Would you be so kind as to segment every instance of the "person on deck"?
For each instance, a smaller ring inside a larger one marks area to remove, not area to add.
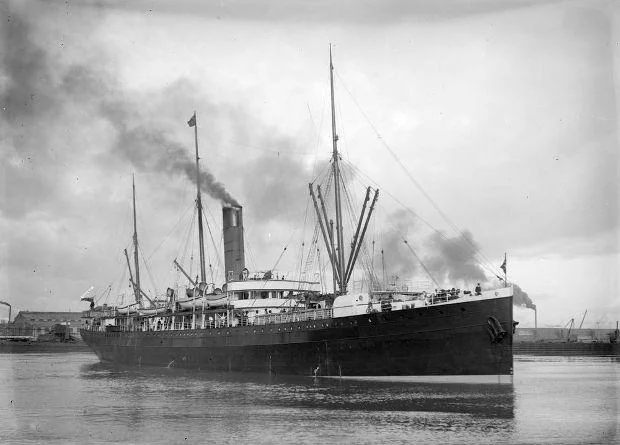
[[[481,295],[481,287],[480,283],[477,283],[477,286],[475,288],[475,295]]]

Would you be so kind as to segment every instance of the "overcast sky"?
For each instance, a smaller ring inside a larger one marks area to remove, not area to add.
[[[333,43],[340,147],[353,199],[359,204],[366,184],[381,188],[380,203],[368,237],[385,251],[386,268],[404,278],[420,278],[421,268],[401,240],[407,238],[431,270],[444,280],[476,280],[479,273],[490,273],[486,260],[496,272],[507,251],[509,280],[519,284],[539,307],[539,324],[562,325],[588,311],[585,326],[609,326],[620,317],[619,267],[619,164],[617,103],[620,38],[618,6],[608,1],[298,1],[136,1],[107,1],[26,1],[1,3],[0,134],[0,297],[19,310],[82,310],[79,296],[92,285],[100,292],[112,283],[110,302],[128,289],[123,249],[131,244],[131,176],[136,173],[139,238],[150,268],[142,272],[151,293],[181,280],[171,264],[176,256],[189,265],[194,242],[187,242],[195,189],[186,172],[193,155],[193,133],[186,123],[196,109],[203,169],[243,205],[250,268],[293,270],[299,269],[301,243],[312,235],[313,217],[307,212],[307,183],[325,168],[331,152],[329,107],[328,48]],[[466,269],[453,261],[450,240],[460,238],[455,226],[482,250],[485,265],[470,265],[473,252],[464,251]],[[220,239],[220,201],[207,196],[208,218],[217,245]],[[217,250],[207,247],[210,264],[217,265]]]

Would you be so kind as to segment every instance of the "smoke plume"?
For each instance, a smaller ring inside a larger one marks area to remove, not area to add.
[[[536,305],[532,301],[526,292],[523,291],[518,285],[513,283],[513,305],[524,306],[531,309],[536,309]]]
[[[432,234],[429,238],[427,243],[431,251],[425,262],[430,271],[434,276],[437,281],[447,283],[463,282],[469,285],[473,283],[486,281],[487,279],[476,258],[476,253],[478,248],[470,231],[464,230],[461,235],[453,237],[446,237],[442,234],[437,232]]]
[[[444,285],[451,286],[463,284],[467,287],[472,287],[477,283],[481,283],[485,288],[491,285],[490,280],[481,267],[477,258],[478,246],[471,232],[466,230],[460,236],[446,237],[443,233],[435,232],[428,236],[426,244],[430,252],[425,257],[424,264],[435,280]],[[411,277],[416,271],[417,261],[411,253],[403,248],[403,240],[412,235],[415,227],[415,221],[409,213],[404,210],[399,210],[390,215],[390,220],[393,224],[393,230],[382,235],[383,245],[385,251],[386,265],[388,274],[396,274],[401,278]],[[514,304],[532,309],[536,308],[530,297],[516,284],[512,283],[514,291]]]
[[[88,127],[102,125],[114,131],[110,154],[117,155],[119,160],[129,161],[138,171],[171,175],[182,175],[196,183],[196,167],[191,148],[182,145],[176,136],[163,130],[169,122],[163,123],[144,111],[145,107],[143,98],[124,90],[114,78],[95,65],[75,63],[67,65],[57,62],[51,52],[35,41],[33,25],[21,14],[7,6],[2,9],[7,20],[2,27],[3,40],[10,43],[3,47],[3,72],[6,82],[0,93],[0,103],[4,109],[0,121],[5,129],[4,133],[13,139],[12,149],[20,155],[36,151],[37,159],[49,165],[57,161],[58,154],[51,155],[49,129],[62,125],[65,119],[89,117]],[[202,191],[223,202],[238,205],[237,201],[205,166],[201,165],[200,183]],[[56,188],[53,180],[37,179],[47,194]],[[99,151],[108,144],[108,140],[98,141]],[[75,128],[74,137],[88,132]],[[79,148],[85,154],[94,151],[89,147]],[[84,122],[75,121],[76,127]],[[185,119],[190,115],[189,107]],[[47,126],[46,135],[42,130]]]
[[[395,275],[402,279],[408,279],[414,274],[418,265],[416,259],[404,243],[404,239],[408,239],[409,235],[415,230],[415,221],[412,215],[407,211],[403,209],[398,209],[388,217],[392,227],[382,235],[381,243],[385,261],[386,273],[389,276]]]
[[[129,160],[138,170],[151,173],[164,173],[168,175],[183,175],[196,185],[196,165],[195,160],[190,158],[188,150],[175,139],[167,135],[163,130],[142,123],[133,128],[129,128],[125,121],[118,118],[120,115],[126,117],[131,115],[131,104],[123,103],[124,113],[118,113],[119,103],[114,104],[116,111],[110,110],[110,105],[103,103],[102,109],[116,130],[117,136],[114,150]],[[203,192],[216,199],[228,204],[239,205],[237,201],[203,164],[201,165],[200,184]]]

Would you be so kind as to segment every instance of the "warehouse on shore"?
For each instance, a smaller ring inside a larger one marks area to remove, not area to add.
[[[58,330],[58,326],[63,326],[68,336],[75,338],[80,338],[79,329],[80,329],[82,312],[42,312],[20,311],[13,321],[7,326],[16,334],[31,336],[37,338],[41,335],[50,333]]]

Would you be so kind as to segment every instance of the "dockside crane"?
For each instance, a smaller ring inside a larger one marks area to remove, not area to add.
[[[568,331],[566,341],[569,342],[570,342],[570,335],[571,331],[574,326],[574,318],[571,318],[567,323],[564,328],[568,327]]]

